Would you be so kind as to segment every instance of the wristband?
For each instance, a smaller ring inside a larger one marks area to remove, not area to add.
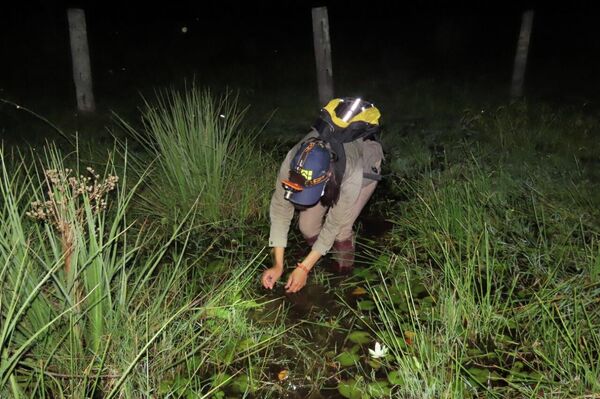
[[[307,274],[309,274],[310,270],[311,269],[309,269],[304,265],[302,263],[298,262],[297,264],[297,268],[301,269],[302,270]]]

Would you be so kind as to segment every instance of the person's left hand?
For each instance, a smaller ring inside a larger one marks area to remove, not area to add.
[[[294,271],[291,273],[285,286],[286,293],[294,293],[300,291],[306,284],[308,276],[306,272],[300,268],[296,267]]]

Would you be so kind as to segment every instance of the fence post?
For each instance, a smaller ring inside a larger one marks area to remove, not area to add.
[[[80,9],[71,8],[67,10],[69,30],[72,62],[74,83],[75,84],[77,104],[78,110],[82,112],[95,112],[95,103],[93,94],[91,70],[85,16],[84,10]]]
[[[333,81],[333,76],[331,56],[331,45],[329,31],[329,24],[327,7],[312,8],[313,38],[316,63],[317,75],[318,93],[320,105],[323,106],[334,96]]]
[[[528,10],[523,13],[522,17],[520,33],[515,56],[510,94],[511,98],[517,98],[523,96],[523,91],[524,79],[527,61],[531,33],[534,13],[533,10]]]

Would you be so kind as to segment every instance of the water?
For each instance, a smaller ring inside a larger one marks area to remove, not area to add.
[[[276,362],[267,366],[270,379],[281,388],[280,398],[293,398],[332,399],[342,398],[337,389],[338,381],[352,377],[351,368],[343,368],[332,359],[350,346],[347,341],[348,333],[359,327],[361,321],[355,312],[359,301],[367,292],[359,283],[363,283],[362,278],[351,275],[338,275],[330,272],[331,256],[325,256],[313,270],[306,286],[299,293],[287,294],[284,289],[287,274],[284,274],[273,290],[260,288],[264,303],[263,309],[253,315],[255,321],[266,325],[282,321],[280,315],[285,314],[284,325],[294,328],[283,340],[282,345],[274,349]],[[373,240],[383,239],[392,226],[392,222],[370,215],[360,216],[358,223],[357,263],[356,270],[369,265],[361,264],[368,256],[362,252],[362,242],[367,241],[372,245]],[[300,242],[292,244],[289,252],[295,256],[305,250]],[[288,374],[284,380],[280,379],[282,371]]]

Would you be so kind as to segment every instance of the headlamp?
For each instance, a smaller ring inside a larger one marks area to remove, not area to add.
[[[302,191],[306,185],[306,179],[301,175],[297,171],[291,170],[289,174],[289,179],[282,180],[282,185],[285,191],[284,198],[289,200],[293,194]]]

